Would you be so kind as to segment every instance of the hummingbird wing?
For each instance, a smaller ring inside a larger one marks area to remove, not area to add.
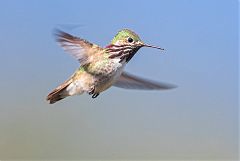
[[[56,41],[63,47],[63,49],[79,61],[81,65],[87,64],[90,63],[90,56],[96,53],[95,51],[98,49],[102,49],[100,47],[85,40],[67,33],[60,30],[55,30]]]
[[[163,90],[175,88],[177,87],[174,85],[169,84],[165,83],[157,82],[138,77],[128,73],[124,72],[123,72],[118,80],[112,85],[120,88],[131,89],[148,90]]]

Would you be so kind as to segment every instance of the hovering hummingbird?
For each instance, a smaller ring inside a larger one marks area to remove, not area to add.
[[[125,66],[137,52],[141,47],[147,47],[165,50],[159,47],[146,44],[141,40],[137,34],[132,31],[128,29],[123,29],[117,33],[109,45],[103,48],[78,37],[73,36],[65,32],[58,30],[55,31],[56,40],[63,48],[67,52],[79,61],[80,66],[71,77],[62,84],[55,89],[46,97],[50,104],[52,104],[68,96],[76,95],[77,94],[81,94],[85,92],[92,96],[92,98],[96,98],[99,94],[107,89],[112,86],[129,89],[159,90],[168,89],[174,88],[174,85],[166,84],[148,80],[129,74],[123,71]]]

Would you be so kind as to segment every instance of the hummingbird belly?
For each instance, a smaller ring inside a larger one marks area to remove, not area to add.
[[[119,59],[111,59],[106,62],[100,61],[97,62],[88,66],[86,69],[82,67],[80,67],[78,71],[74,74],[73,79],[72,77],[73,81],[71,84],[68,89],[70,95],[80,94],[84,92],[90,93],[89,92],[93,89],[94,89],[94,93],[100,93],[104,91],[113,85],[117,80],[120,76],[126,63],[125,61],[119,63]]]
[[[102,68],[100,73],[95,75],[95,84],[94,82],[95,91],[96,93],[100,93],[100,92],[104,91],[113,85],[117,80],[120,76],[124,68],[126,63],[125,62],[119,63],[119,59],[112,59],[104,66]]]

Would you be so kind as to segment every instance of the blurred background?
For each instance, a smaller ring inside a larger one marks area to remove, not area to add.
[[[72,0],[64,1],[10,0],[0,2],[0,66],[1,80],[0,87],[1,91],[0,106],[0,159],[73,160],[112,160],[116,159],[127,160],[201,160],[237,160],[238,154],[238,59],[238,20],[238,2],[233,0],[223,1],[214,0],[210,1],[175,0],[147,1],[82,1]],[[134,91],[121,89],[113,87],[100,95],[96,100],[85,94],[69,98],[50,106],[45,99],[48,93],[71,75],[79,65],[77,61],[63,51],[54,40],[52,32],[54,28],[60,28],[64,30],[101,46],[106,46],[120,29],[127,28],[134,30],[144,42],[166,48],[165,52],[148,48],[142,48],[126,67],[127,71],[146,78],[175,84],[179,87],[168,91]]]

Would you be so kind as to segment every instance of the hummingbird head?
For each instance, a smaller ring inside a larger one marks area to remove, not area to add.
[[[112,45],[128,45],[137,47],[141,47],[141,43],[142,45],[143,43],[138,35],[132,31],[128,29],[124,29],[120,31],[115,35],[115,36],[111,42]]]
[[[124,30],[120,30],[115,36],[111,42],[112,45],[127,45],[138,48],[145,47],[158,48],[156,49],[165,50],[161,48],[156,46],[149,45],[144,43],[136,33],[128,29],[122,29]]]
[[[110,58],[120,57],[120,58],[122,61],[125,57],[127,62],[132,58],[141,47],[147,47],[156,48],[161,50],[165,50],[161,48],[156,46],[149,45],[144,43],[136,33],[128,29],[122,29],[124,30],[120,30],[115,36],[111,42],[111,44],[107,46],[107,47],[112,54],[111,53]]]

